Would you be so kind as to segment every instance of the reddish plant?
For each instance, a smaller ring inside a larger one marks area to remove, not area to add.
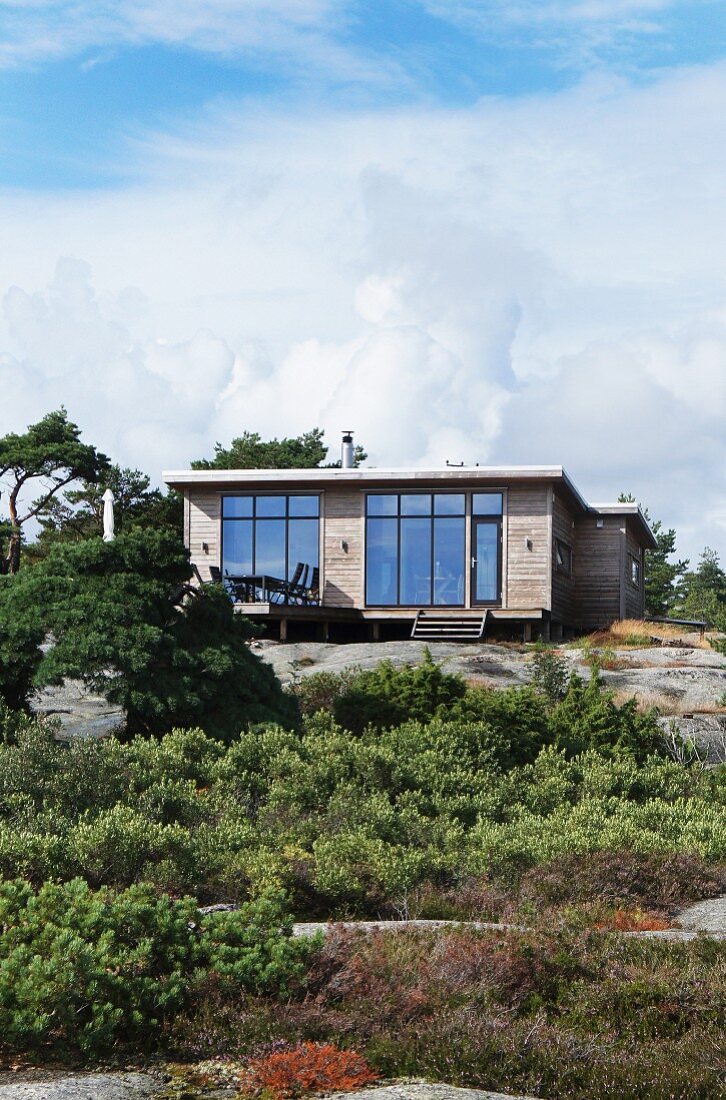
[[[240,1078],[241,1092],[258,1095],[264,1092],[281,1100],[288,1100],[315,1092],[332,1091],[352,1091],[375,1081],[377,1076],[362,1056],[353,1051],[342,1050],[330,1043],[302,1042],[286,1050],[277,1051],[266,1056],[250,1060]]]
[[[594,927],[600,930],[611,930],[621,932],[652,931],[662,931],[672,927],[670,922],[657,913],[643,912],[639,909],[631,910],[618,908],[605,918],[596,922]]]

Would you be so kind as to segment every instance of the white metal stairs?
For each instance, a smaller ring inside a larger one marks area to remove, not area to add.
[[[417,640],[442,641],[465,641],[476,642],[484,638],[489,611],[486,609],[479,613],[473,614],[457,614],[427,611],[422,610],[418,611],[411,632],[411,638]]]

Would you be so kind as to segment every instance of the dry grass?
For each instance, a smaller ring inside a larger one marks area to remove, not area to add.
[[[614,703],[618,706],[622,706],[635,696],[637,703],[637,710],[643,713],[655,708],[663,715],[670,716],[679,716],[691,710],[682,699],[678,696],[655,690],[648,690],[620,689],[614,693]]]
[[[643,620],[628,619],[613,622],[609,628],[599,630],[578,639],[573,644],[576,648],[591,649],[634,649],[656,647],[662,644],[681,645],[688,648],[710,649],[709,639],[718,636],[715,632],[706,633],[703,637],[698,631],[692,632],[682,628],[664,623],[651,623]]]
[[[666,623],[656,623],[633,619],[627,619],[614,622],[606,633],[612,642],[622,645],[636,645],[641,644],[643,639],[658,639],[662,641],[676,641],[681,640],[699,648],[709,649],[708,639],[700,637],[700,632],[689,631],[682,627],[670,625]]]
[[[710,704],[701,703],[696,707],[678,695],[656,690],[618,689],[614,694],[614,703],[620,707],[634,697],[637,701],[637,709],[642,713],[656,707],[663,716],[679,716],[696,713],[701,714],[726,714],[726,706],[722,705],[716,701]]]

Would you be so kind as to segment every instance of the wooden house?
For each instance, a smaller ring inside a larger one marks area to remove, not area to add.
[[[645,552],[657,544],[637,504],[587,504],[562,466],[478,467],[453,466],[437,469],[354,468],[345,455],[342,468],[172,471],[164,474],[165,483],[184,494],[184,537],[201,580],[222,579],[246,615],[268,624],[283,640],[313,623],[319,637],[402,636],[441,638],[478,638],[512,624],[524,636],[561,637],[564,631],[593,630],[623,618],[641,618],[644,613]]]

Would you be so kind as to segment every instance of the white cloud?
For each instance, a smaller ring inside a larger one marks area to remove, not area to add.
[[[246,429],[279,436],[321,424],[336,447],[338,428],[354,428],[376,464],[454,460],[564,462],[587,496],[603,499],[629,488],[667,522],[683,528],[685,547],[692,555],[707,541],[726,553],[723,523],[726,390],[726,225],[722,217],[726,171],[726,66],[669,75],[647,88],[621,82],[590,83],[560,95],[507,102],[491,99],[466,109],[291,116],[257,109],[228,110],[174,135],[151,135],[133,147],[148,182],[104,194],[0,196],[0,289],[5,292],[5,316],[0,325],[0,432],[16,429],[63,401],[92,440],[123,462],[158,472],[202,455]]]
[[[308,82],[321,75],[348,83],[362,81],[375,86],[400,73],[397,63],[367,60],[364,49],[354,50],[344,45],[345,31],[351,17],[347,0],[245,0],[241,5],[239,0],[0,0],[0,69],[21,67],[78,56],[92,49],[93,55],[81,63],[86,70],[110,58],[114,49],[160,45],[227,57],[243,57],[257,68],[273,66]]]
[[[612,65],[617,62],[629,64],[636,60],[633,49],[644,41],[672,50],[668,35],[669,17],[680,10],[691,16],[698,3],[706,5],[714,0],[422,0],[424,7],[433,15],[485,40],[502,44],[508,49],[516,48],[537,52],[559,69],[587,71],[604,62]]]
[[[553,3],[546,0],[423,0],[424,5],[434,14],[480,28],[492,28],[493,21],[530,27],[551,24],[594,24],[605,23],[618,26],[631,26],[634,20],[655,15],[678,6],[679,0],[557,0]]]

